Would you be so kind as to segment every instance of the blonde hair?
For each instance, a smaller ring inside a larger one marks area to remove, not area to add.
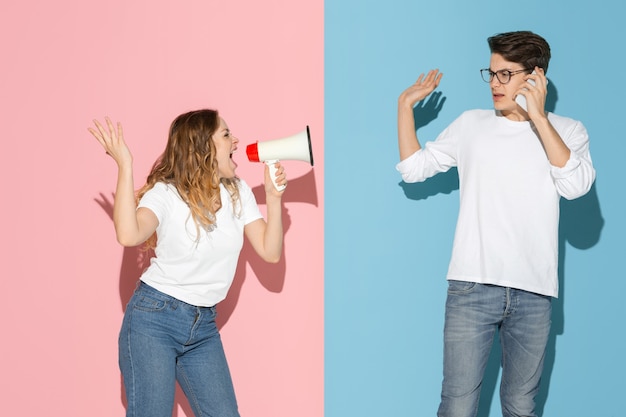
[[[215,226],[216,213],[222,206],[220,195],[220,182],[228,190],[235,209],[239,200],[238,178],[220,178],[218,168],[215,145],[211,138],[220,126],[220,118],[217,110],[203,109],[182,114],[173,121],[170,127],[167,145],[163,153],[154,164],[144,186],[137,193],[137,201],[158,182],[170,184],[175,187],[183,200],[190,207],[191,215],[195,223],[198,237],[200,237],[200,228],[211,231]],[[156,244],[156,233],[146,241],[147,248],[154,248]]]

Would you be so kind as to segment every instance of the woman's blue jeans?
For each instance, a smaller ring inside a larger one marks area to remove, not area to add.
[[[127,402],[127,417],[172,417],[176,381],[178,381],[197,417],[239,417],[233,386],[221,340],[215,321],[216,312],[215,307],[199,307],[188,304],[162,293],[141,281],[127,307],[119,338],[119,363],[123,376]]]
[[[449,281],[445,318],[444,339],[444,374],[442,390],[442,398],[437,416],[442,417],[476,417],[482,380],[493,342],[495,333],[499,329],[502,356],[501,360],[502,370],[500,393],[503,417],[535,417],[535,397],[538,392],[551,322],[551,297],[511,288],[460,281]]]

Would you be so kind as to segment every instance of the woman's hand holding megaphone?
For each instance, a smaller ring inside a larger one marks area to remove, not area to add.
[[[284,169],[279,160],[266,160],[265,163],[265,189],[266,193],[270,195],[274,195],[278,197],[282,196],[287,185],[287,181],[286,176]]]

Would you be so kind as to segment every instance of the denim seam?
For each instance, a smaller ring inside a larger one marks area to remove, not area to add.
[[[133,398],[127,398],[128,403],[127,407],[132,410],[133,417],[136,412],[136,406],[135,402],[136,396],[136,381],[135,370],[132,352],[131,345],[131,336],[132,318],[132,314],[130,314],[129,321],[127,328],[126,342],[127,346],[126,345],[127,352],[129,359],[130,372],[132,380],[132,391],[129,395]],[[134,306],[132,307],[128,306],[127,308],[134,308]]]
[[[185,392],[188,400],[192,406],[194,410],[194,414],[197,414],[196,417],[202,417],[200,405],[196,395],[193,389],[192,385],[188,379],[186,374],[184,370],[184,367],[177,363],[177,368],[180,373],[181,378],[180,379],[184,380],[186,388]]]

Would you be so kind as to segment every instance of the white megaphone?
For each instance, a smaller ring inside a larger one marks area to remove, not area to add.
[[[276,188],[281,191],[286,187],[276,185],[276,170],[273,164],[280,160],[298,160],[307,162],[313,167],[313,157],[310,136],[309,125],[306,129],[296,134],[284,138],[261,142],[248,145],[246,149],[246,153],[250,162],[264,162],[269,166],[270,170],[271,178]]]

